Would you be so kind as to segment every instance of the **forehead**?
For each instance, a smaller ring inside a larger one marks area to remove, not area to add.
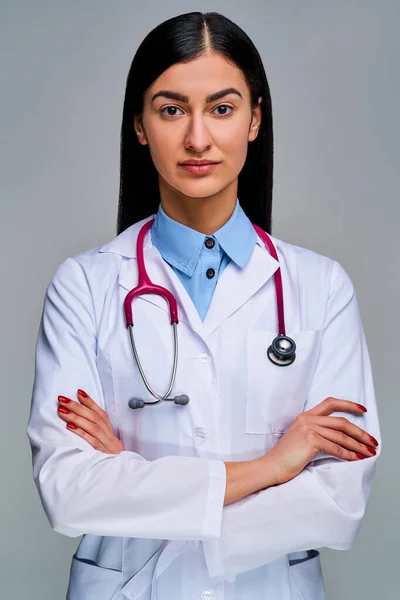
[[[237,67],[229,62],[226,58],[219,54],[207,54],[186,63],[176,63],[164,71],[145,92],[145,99],[151,98],[153,94],[162,89],[166,89],[172,91],[178,91],[183,94],[187,94],[192,99],[203,101],[206,96],[219,90],[230,87],[235,87],[242,93],[243,97],[250,96],[244,76],[241,70]]]

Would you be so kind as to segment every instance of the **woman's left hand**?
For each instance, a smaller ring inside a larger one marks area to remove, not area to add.
[[[78,390],[77,393],[79,402],[72,401],[71,399],[64,396],[58,396],[58,416],[67,423],[67,428],[84,439],[95,449],[108,454],[117,454],[124,450],[123,444],[115,434],[109,421],[107,413],[82,390]]]

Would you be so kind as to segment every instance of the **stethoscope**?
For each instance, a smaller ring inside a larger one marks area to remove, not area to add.
[[[178,343],[177,332],[178,316],[177,301],[171,292],[164,287],[154,284],[150,279],[146,270],[144,260],[144,238],[154,222],[154,218],[145,223],[138,234],[137,243],[138,285],[129,291],[124,301],[124,308],[126,324],[129,329],[130,338],[134,357],[144,384],[151,395],[155,397],[157,401],[148,402],[136,397],[129,400],[129,407],[133,409],[142,408],[146,405],[156,405],[163,401],[171,401],[179,405],[188,405],[189,397],[185,394],[178,395],[172,398],[168,397],[175,383],[178,355]],[[171,324],[173,328],[174,342],[174,356],[172,372],[170,383],[167,392],[162,396],[153,390],[148,382],[139,359],[133,334],[132,302],[138,295],[153,294],[162,296],[169,304]],[[296,345],[293,339],[287,336],[285,332],[283,292],[280,265],[274,274],[276,292],[279,334],[272,342],[267,351],[268,358],[275,366],[290,366],[296,358]],[[267,246],[271,255],[279,262],[276,250],[268,235],[257,225],[253,224],[255,231]]]

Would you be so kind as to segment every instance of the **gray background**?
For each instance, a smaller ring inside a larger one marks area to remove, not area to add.
[[[322,550],[322,559],[329,600],[398,600],[399,479],[397,430],[400,408],[396,371],[399,357],[394,341],[399,339],[399,288],[398,265],[399,190],[398,181],[399,99],[400,3],[395,1],[269,1],[223,2],[96,0],[59,2],[22,0],[0,4],[1,132],[1,308],[2,356],[1,481],[0,592],[1,598],[54,600],[65,597],[71,557],[80,539],[61,536],[50,529],[34,486],[26,430],[33,377],[34,349],[45,290],[56,267],[67,257],[110,240],[115,234],[119,176],[119,137],[126,78],[136,48],[148,31],[166,18],[194,10],[217,10],[235,21],[251,36],[263,59],[272,92],[275,137],[274,236],[338,259],[351,276],[357,291],[371,357],[384,442],[372,497],[361,531],[351,551]]]

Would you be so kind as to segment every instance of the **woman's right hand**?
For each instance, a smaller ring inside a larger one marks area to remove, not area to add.
[[[310,410],[300,413],[276,444],[265,456],[273,467],[275,474],[276,484],[281,484],[290,480],[300,473],[319,451],[345,460],[352,461],[374,456],[377,452],[370,446],[377,446],[378,442],[371,435],[352,423],[344,417],[328,416],[335,411],[343,411],[358,414],[366,412],[360,405],[351,401],[328,397]]]

